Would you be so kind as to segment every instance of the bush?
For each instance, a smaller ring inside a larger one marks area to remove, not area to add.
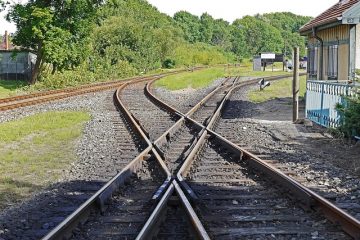
[[[354,97],[350,97],[346,98],[346,100],[344,104],[337,104],[336,109],[341,113],[342,117],[342,122],[340,128],[339,126],[339,130],[343,132],[347,138],[348,137],[359,136],[360,134],[360,95],[358,95]]]
[[[170,59],[166,59],[163,63],[162,66],[165,68],[169,69],[174,68],[176,64],[175,65],[175,60]]]
[[[128,62],[124,61],[120,61],[115,64],[108,63],[110,64],[95,65],[89,66],[86,63],[72,70],[68,70],[61,72],[56,72],[54,75],[48,72],[44,72],[40,80],[33,88],[36,89],[55,89],[74,86],[91,83],[93,82],[117,80],[128,77],[133,76],[137,74],[137,70],[131,66]]]

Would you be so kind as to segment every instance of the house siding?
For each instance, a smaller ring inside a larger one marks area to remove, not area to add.
[[[309,33],[308,36],[309,41],[308,44],[308,48],[319,47],[318,56],[318,70],[316,78],[313,76],[308,76],[308,79],[315,80],[328,80],[329,78],[328,74],[329,46],[338,45],[338,80],[343,80],[348,79],[349,73],[349,41],[350,29],[349,25],[340,25],[335,27],[323,30],[317,32],[317,34],[323,41],[323,64],[322,68],[320,68],[321,58],[320,42],[315,39]],[[320,79],[320,69],[322,70],[323,79]]]

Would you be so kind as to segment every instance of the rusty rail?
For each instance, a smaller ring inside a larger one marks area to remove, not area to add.
[[[183,179],[184,174],[188,171],[197,152],[204,143],[207,136],[215,138],[225,147],[239,156],[239,161],[244,160],[248,162],[250,166],[258,170],[283,187],[287,189],[299,200],[307,206],[311,208],[321,209],[326,217],[342,227],[348,234],[356,239],[360,239],[360,225],[359,221],[293,179],[246,150],[241,148],[212,130],[212,128],[220,116],[222,110],[227,100],[236,89],[248,85],[256,83],[259,79],[256,79],[242,83],[234,82],[218,106],[216,111],[205,126],[190,118],[192,114],[213,95],[225,88],[224,83],[209,94],[187,113],[181,113],[171,106],[162,101],[152,94],[150,89],[151,85],[156,79],[152,79],[150,83],[146,85],[145,93],[158,105],[166,109],[170,112],[178,114],[181,118],[160,137],[152,143],[148,138],[140,124],[121,102],[119,93],[126,85],[121,86],[116,94],[120,108],[130,120],[140,134],[147,142],[148,148],[135,159],[116,177],[102,188],[97,194],[97,197],[93,197],[87,201],[87,206],[82,206],[55,229],[51,233],[64,229],[68,231],[80,221],[75,217],[77,214],[82,215],[87,212],[88,208],[92,210],[94,201],[103,209],[106,201],[122,182],[124,177],[132,172],[136,171],[136,163],[143,160],[151,152],[156,158],[168,176],[159,190],[154,196],[154,199],[160,199],[158,204],[136,239],[145,239],[152,235],[166,206],[166,203],[170,197],[174,193],[179,197],[196,232],[199,239],[209,239],[209,237],[184,193],[178,184],[178,181],[186,193],[192,198],[196,199],[196,195]],[[195,144],[176,176],[177,179],[173,179],[162,158],[158,145],[166,142],[172,134],[176,132],[184,122],[192,122],[198,129],[202,129],[199,134]],[[267,78],[270,81],[279,79],[278,76]],[[49,234],[50,237],[43,239],[58,239]],[[290,77],[287,75],[279,78],[283,78]]]

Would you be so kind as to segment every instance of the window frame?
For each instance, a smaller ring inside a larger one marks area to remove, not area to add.
[[[309,56],[308,61],[308,74],[312,77],[313,77],[317,78],[318,74],[318,47],[312,47],[308,49],[310,50],[309,51],[308,56]]]
[[[335,45],[330,45],[328,48],[328,56],[327,61],[328,59],[327,66],[327,72],[328,80],[338,80],[339,70],[339,45],[337,44],[333,44]]]

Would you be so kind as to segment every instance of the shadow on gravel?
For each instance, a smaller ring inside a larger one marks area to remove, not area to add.
[[[71,181],[52,185],[41,193],[35,196],[21,205],[8,210],[0,215],[0,240],[25,239],[39,239],[45,235],[68,216],[102,187],[107,182],[101,181]],[[132,175],[126,183],[119,189],[118,194],[114,194],[115,201],[120,202],[121,200],[122,204],[116,204],[115,208],[121,206],[125,207],[132,203],[136,203],[138,199],[144,199],[146,190],[149,195],[147,199],[151,200],[152,195],[156,192],[166,178],[166,176],[156,161],[152,157],[146,161],[143,161],[141,166],[137,173]],[[132,202],[128,200],[134,198]]]
[[[63,220],[92,194],[97,190],[104,185],[104,182],[96,181],[74,181],[52,185],[41,193],[35,196],[31,199],[25,202],[20,206],[9,209],[0,215],[0,239],[2,238],[6,240],[15,239],[38,239],[43,236],[59,223]]]
[[[208,176],[207,181],[201,183],[192,181],[189,184],[199,198],[195,203],[195,208],[206,229],[213,239],[221,238],[225,236],[234,239],[266,239],[271,236],[271,238],[287,239],[291,239],[295,237],[303,239],[311,239],[314,232],[325,239],[348,239],[344,234],[340,228],[324,220],[324,215],[315,211],[305,211],[297,201],[292,200],[288,197],[288,192],[265,176],[248,166],[247,161],[240,161],[230,153],[224,150],[222,147],[212,143],[212,147],[220,157],[219,158],[227,161],[223,167],[234,167],[239,166],[242,168],[234,174],[232,168],[229,168],[222,173],[230,173],[212,177]]]
[[[224,119],[230,119],[251,118],[272,121],[292,121],[292,98],[279,98],[271,100],[261,103],[254,103],[249,101],[237,100],[230,100],[227,102],[226,109],[221,117]],[[299,109],[299,118],[305,118],[305,101],[301,99]]]

